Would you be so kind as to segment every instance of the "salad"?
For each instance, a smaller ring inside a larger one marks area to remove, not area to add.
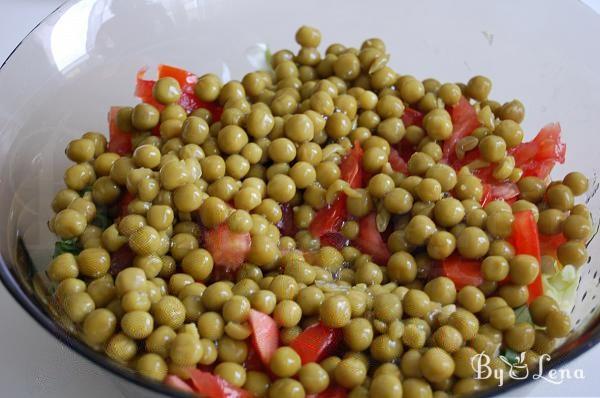
[[[135,87],[136,105],[111,107],[108,116],[109,138],[91,131],[69,143],[65,155],[75,163],[64,172],[65,187],[55,195],[49,228],[59,237],[47,274],[57,285],[54,298],[75,325],[81,340],[144,376],[194,394],[220,398],[265,397],[439,397],[472,393],[501,384],[495,377],[476,379],[473,358],[483,352],[489,356],[492,369],[506,369],[507,359],[523,357],[526,365],[534,365],[572,331],[568,312],[576,290],[579,270],[588,260],[586,244],[592,233],[590,211],[574,199],[588,191],[589,180],[580,172],[570,172],[561,181],[549,178],[554,165],[566,161],[559,123],[548,124],[529,142],[520,126],[526,111],[518,99],[502,103],[491,99],[492,80],[475,75],[466,83],[446,83],[399,74],[387,65],[390,57],[382,40],[372,37],[356,48],[334,43],[320,53],[321,33],[305,25],[296,32],[297,51],[281,50],[267,56],[270,69],[249,72],[242,79],[223,82],[214,74],[197,75],[169,65],[159,65],[157,80],[146,79],[144,69],[138,73]]]

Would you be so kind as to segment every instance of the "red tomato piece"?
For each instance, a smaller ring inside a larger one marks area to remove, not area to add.
[[[480,125],[475,109],[470,105],[468,100],[464,97],[461,97],[459,103],[452,107],[450,110],[453,126],[453,132],[451,137],[443,143],[443,155],[442,159],[449,164],[452,164],[456,158],[455,149],[457,142],[464,137],[469,135]]]
[[[155,82],[154,80],[143,79],[147,70],[146,66],[137,72],[136,77],[136,86],[134,94],[137,97],[143,102],[152,105],[160,111],[164,108],[164,105],[155,100],[152,93]]]
[[[121,248],[111,254],[110,259],[111,259],[110,272],[111,275],[115,276],[121,271],[126,268],[131,266],[136,255],[133,251],[128,244],[124,244]]]
[[[519,190],[517,185],[510,182],[504,183],[483,183],[483,194],[481,202],[483,207],[484,206],[491,201],[500,199],[512,204],[519,194]]]
[[[481,274],[480,266],[480,262],[476,260],[471,260],[463,258],[459,254],[454,254],[442,261],[442,271],[443,275],[451,279],[455,283],[457,290],[467,285],[478,286],[483,282],[483,278]]]
[[[516,166],[522,168],[524,176],[535,176],[541,178],[546,178],[550,173],[556,163],[564,163],[566,154],[566,145],[562,142],[560,134],[561,130],[559,123],[551,123],[542,128],[542,129],[532,141],[523,143],[510,151],[511,155],[515,158],[515,162]]]
[[[540,247],[537,224],[532,212],[528,210],[516,212],[514,214],[514,221],[512,225],[512,234],[511,238],[516,254],[527,254],[536,257],[539,261],[541,260]]]
[[[555,235],[546,235],[540,234],[539,237],[540,245],[540,249],[541,255],[547,255],[557,259],[557,250],[559,246],[567,241],[567,240],[563,234],[560,233]]]
[[[267,369],[255,347],[254,344],[248,345],[248,354],[246,359],[243,365],[247,371],[260,371],[264,372],[268,370]]]
[[[173,375],[169,375],[165,378],[164,382],[165,384],[178,390],[180,390],[193,393],[194,391],[190,385],[186,382],[177,376]]]
[[[349,183],[352,188],[361,188],[364,182],[362,164],[362,159],[364,152],[357,140],[353,147],[340,164],[341,178]]]
[[[235,233],[230,231],[229,227],[225,223],[204,232],[204,243],[205,247],[212,255],[215,265],[226,268],[229,270],[236,270],[244,261],[251,245],[251,238],[249,233]]]
[[[202,107],[200,101],[193,93],[189,93],[183,92],[178,102],[178,104],[182,106],[186,111],[188,114],[197,109]]]
[[[285,203],[281,205],[282,213],[282,218],[277,224],[278,229],[279,229],[282,236],[294,236],[298,230],[294,222],[293,207],[289,203]]]
[[[346,194],[341,193],[332,204],[319,210],[316,214],[308,229],[314,237],[320,237],[327,233],[338,232],[347,216],[346,201]]]
[[[346,200],[346,194],[340,193],[334,202],[330,205],[318,211],[310,225],[309,230],[314,237],[320,237],[327,233],[334,232],[338,232],[343,222],[347,219]],[[363,186],[366,176],[362,167],[362,157],[364,153],[358,141],[356,141],[353,147],[340,164],[341,178],[349,183],[352,188],[358,188]]]
[[[407,163],[410,159],[410,158],[416,151],[416,147],[409,142],[405,139],[402,139],[396,146],[396,148],[401,158]]]
[[[135,198],[135,196],[128,191],[126,191],[121,198],[118,205],[119,207],[119,217],[123,217],[127,215],[128,215],[128,206]]]
[[[193,86],[197,81],[197,77],[193,74],[183,69],[176,67],[168,65],[162,64],[158,64],[158,78],[168,77],[172,77],[178,81],[183,91],[185,91],[188,86]]]
[[[371,255],[374,261],[380,265],[386,265],[390,255],[386,242],[383,240],[382,235],[377,229],[376,222],[376,217],[375,213],[372,213],[360,219],[359,224],[359,236],[351,243],[364,253]]]
[[[118,128],[116,121],[116,117],[120,107],[111,107],[108,114],[109,130],[110,136],[108,146],[108,151],[117,153],[120,155],[126,155],[132,151],[132,147],[131,134],[123,131]]]
[[[523,177],[532,176],[537,177],[543,179],[547,178],[550,174],[556,163],[555,161],[551,160],[544,160],[539,162],[535,161],[528,162],[520,167],[523,171]]]
[[[394,171],[401,172],[407,175],[408,171],[407,161],[404,160],[401,156],[398,150],[394,148],[391,148],[389,157],[389,161],[391,166]]]
[[[152,93],[155,82],[154,80],[144,79],[144,76],[148,68],[144,67],[137,72],[136,77],[136,85],[134,95],[144,101],[152,98]]]
[[[252,309],[250,312],[249,321],[252,331],[252,340],[254,347],[258,353],[263,364],[268,366],[272,356],[279,346],[279,331],[276,323],[272,317],[259,311]]]
[[[346,398],[347,396],[347,390],[337,385],[331,385],[325,390],[320,393],[316,394],[307,395],[307,398]]]
[[[158,66],[158,78],[168,76],[175,78],[179,83],[182,89],[182,94],[178,103],[189,113],[199,108],[204,108],[209,110],[213,117],[213,121],[219,121],[223,110],[222,107],[215,103],[208,103],[200,100],[194,93],[194,87],[198,79],[196,75],[183,69],[172,66],[162,64]]]
[[[407,107],[408,108],[405,108],[404,112],[401,118],[403,122],[406,127],[413,125],[422,126],[422,121],[424,116],[423,113],[411,108]]]
[[[325,234],[320,237],[320,242],[321,246],[332,246],[340,250],[344,247],[348,245],[349,240],[340,233],[338,232],[331,232]]]
[[[528,210],[514,213],[514,220],[512,226],[512,230],[511,241],[515,249],[515,254],[526,254],[536,257],[539,263],[541,264],[540,240],[539,238],[537,224],[532,212]],[[529,297],[528,302],[532,301],[537,297],[543,294],[543,289],[541,277],[541,271],[535,279],[528,287],[529,291]]]
[[[234,386],[220,377],[213,374],[196,369],[190,369],[189,371],[194,390],[204,396],[212,398],[252,398],[252,394],[245,390]]]
[[[327,356],[335,352],[341,343],[343,338],[343,334],[342,329],[336,329],[327,327],[320,323],[318,323],[308,327],[303,331],[292,341],[290,345],[300,356],[303,364],[311,362],[317,362],[323,359]]]

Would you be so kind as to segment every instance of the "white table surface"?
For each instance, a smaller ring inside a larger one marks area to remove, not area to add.
[[[110,377],[89,362],[62,345],[33,321],[1,286],[0,289],[0,397],[22,398],[26,397],[35,398],[102,398],[106,397],[121,398],[122,394],[117,390]],[[62,0],[0,0],[0,60],[5,59],[22,38],[44,17],[60,4]],[[566,397],[581,396],[600,396],[600,379],[597,375],[597,364],[600,360],[600,345],[565,366],[570,370],[582,369],[586,377],[584,380],[565,380],[560,386],[543,381],[538,381],[504,396],[562,396]],[[600,12],[600,0],[588,0],[584,1]]]

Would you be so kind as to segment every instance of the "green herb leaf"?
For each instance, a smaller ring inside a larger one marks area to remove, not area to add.
[[[82,198],[84,194],[88,192],[91,192],[92,190],[92,186],[90,185],[91,186],[87,186],[83,188],[83,189],[78,192],[81,197],[82,195]]]
[[[514,310],[515,313],[516,323],[526,322],[527,323],[533,324],[532,318],[527,305],[522,305],[524,306],[519,307]]]
[[[96,216],[95,218],[92,222],[92,224],[99,227],[103,230],[107,228],[112,224],[112,220],[109,218],[108,213],[108,208],[105,206],[99,206],[97,207]]]
[[[508,348],[506,348],[503,353],[502,355],[509,363],[513,365],[518,363],[520,359],[519,358],[519,354],[516,352]]]
[[[81,249],[78,244],[78,238],[74,238],[72,239],[63,240],[55,242],[55,247],[54,251],[53,258],[58,256],[64,253],[71,253],[76,255],[80,253]]]

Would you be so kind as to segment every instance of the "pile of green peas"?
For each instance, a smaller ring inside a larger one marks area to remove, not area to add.
[[[199,100],[219,103],[224,109],[218,122],[206,108],[187,113],[177,102],[182,90],[175,78],[158,79],[152,94],[163,110],[145,103],[119,109],[116,121],[120,130],[130,132],[134,151],[125,157],[108,151],[105,136],[91,131],[70,142],[65,153],[75,163],[64,172],[65,189],[54,197],[50,229],[62,239],[77,239],[81,253],[62,253],[53,259],[46,273],[57,285],[56,298],[86,343],[150,379],[162,380],[169,374],[187,378],[186,368],[212,364],[215,374],[257,396],[302,398],[336,384],[348,390],[350,397],[443,397],[470,393],[498,385],[498,379],[475,380],[471,359],[480,352],[490,355],[492,368],[506,368],[498,355],[503,348],[526,353],[527,364],[536,364],[540,354],[550,352],[571,330],[569,317],[550,296],[539,296],[528,306],[534,324],[516,321],[515,309],[528,303],[528,285],[541,273],[557,272],[557,262],[582,266],[587,259],[586,242],[592,232],[589,209],[573,200],[587,191],[588,179],[581,173],[571,172],[561,181],[548,182],[535,177],[524,177],[507,150],[523,142],[524,105],[516,99],[502,104],[490,99],[491,80],[478,75],[465,84],[446,83],[399,74],[389,67],[384,41],[376,38],[365,40],[359,49],[332,43],[323,55],[318,51],[322,36],[317,29],[302,26],[295,35],[300,51],[279,50],[271,58],[272,71],[251,71],[240,81],[221,82],[215,74],[200,76],[194,90]],[[483,184],[466,166],[458,171],[441,162],[443,141],[452,136],[453,123],[445,107],[456,105],[463,95],[474,103],[481,126],[457,144],[456,156],[478,147],[484,164],[495,164],[494,179],[516,181],[521,193],[515,204],[495,200],[482,207]],[[323,246],[307,230],[318,210],[330,204],[340,192],[346,192],[349,219],[340,230],[349,240],[359,237],[358,219],[375,211],[385,227],[393,218],[395,229],[386,241],[392,257],[382,265],[354,247]],[[196,219],[207,229],[226,223],[231,232],[251,234],[252,242],[247,258],[231,280],[215,280],[213,255],[199,244],[202,231]],[[543,258],[541,265],[533,256],[517,255],[508,240],[516,211],[531,210],[543,235],[565,234],[567,241],[558,248],[557,257]],[[273,355],[267,372],[245,370],[252,333],[248,318],[252,309],[271,315],[279,327],[281,346]],[[343,351],[316,363],[302,364],[299,355],[287,344],[315,322],[343,330]],[[430,277],[435,262],[454,254],[481,261],[482,285],[458,287],[446,276]],[[353,189],[341,179],[340,162],[356,141],[364,148],[363,169],[372,175],[366,187]],[[126,191],[134,196],[125,214],[104,229],[93,224],[99,206],[115,206]],[[405,139],[418,148],[408,161],[408,175],[392,170],[389,161],[390,147]],[[282,203],[293,206],[293,221],[299,232],[294,236],[282,236],[276,225],[282,218]],[[113,255],[127,244],[135,254],[130,266],[111,276]],[[423,126],[405,126],[401,118],[407,106],[425,113]],[[160,137],[149,134],[158,126]],[[510,275],[510,284],[499,284]]]

